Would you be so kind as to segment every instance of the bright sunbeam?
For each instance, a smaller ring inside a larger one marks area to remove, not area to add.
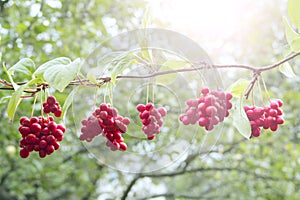
[[[227,0],[182,0],[165,0],[163,1],[149,1],[149,2],[154,13],[155,17],[162,19],[169,22],[172,28],[180,30],[184,30],[184,32],[206,32],[213,35],[230,35],[237,30],[239,25],[245,16],[245,11],[250,9],[251,5],[249,1]]]

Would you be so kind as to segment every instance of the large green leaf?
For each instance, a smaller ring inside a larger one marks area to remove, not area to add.
[[[248,80],[242,79],[240,79],[238,80],[230,86],[230,90],[232,94],[234,97],[238,97],[242,96],[250,83],[250,81]]]
[[[248,139],[250,138],[251,134],[251,128],[249,120],[243,108],[242,102],[243,98],[243,96],[241,96],[235,101],[233,101],[233,110],[230,112],[232,112],[231,117],[233,121],[233,125],[238,131],[241,135]]]
[[[300,27],[300,1],[298,0],[288,0],[288,13],[289,15],[291,20],[298,29],[299,31]]]
[[[34,73],[33,75],[37,77],[43,77],[44,72],[48,69],[54,66],[60,65],[58,66],[63,66],[67,65],[71,63],[71,60],[69,58],[65,57],[58,57],[60,58],[56,58],[47,62],[43,64],[39,67],[38,68]]]
[[[70,82],[74,80],[80,69],[80,66],[81,62],[79,58],[68,64],[62,64],[62,63],[49,66],[49,68],[44,71],[44,75],[43,76],[47,83],[52,87],[56,89],[61,92],[67,87]]]
[[[279,67],[279,71],[285,75],[286,77],[291,78],[295,78],[296,76],[296,75],[293,70],[289,63],[287,62],[283,64]]]
[[[36,67],[35,66],[34,62],[29,58],[23,58],[14,65],[8,69],[8,72],[12,75],[14,75],[14,72],[19,72],[27,75],[30,76],[32,75]]]
[[[7,111],[9,119],[12,121],[14,117],[16,110],[22,99],[23,98],[20,98],[23,92],[28,86],[41,82],[41,80],[37,78],[30,81],[23,85],[22,85],[13,93],[8,105]]]
[[[299,34],[293,30],[293,29],[288,22],[286,18],[284,18],[285,25],[285,29],[286,39],[292,51],[297,52],[295,51],[300,51],[300,34]]]

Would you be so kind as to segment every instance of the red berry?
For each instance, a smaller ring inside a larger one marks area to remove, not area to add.
[[[139,112],[143,112],[146,108],[145,105],[141,104],[138,104],[137,107],[136,107]]]
[[[47,142],[45,140],[41,140],[39,144],[40,148],[43,149],[47,147]]]
[[[30,127],[30,129],[32,133],[36,133],[41,131],[41,127],[40,124],[36,123],[33,123]]]
[[[47,99],[47,103],[50,105],[54,105],[56,102],[56,98],[53,96],[49,96]]]
[[[154,106],[153,103],[149,103],[147,104],[146,104],[145,108],[147,109],[145,110],[151,111],[149,110],[153,109]]]
[[[30,153],[27,149],[23,148],[20,150],[20,156],[23,158],[27,158],[28,157]]]
[[[125,118],[124,117],[122,121],[125,125],[129,125],[130,123],[130,119],[126,117]]]
[[[123,142],[119,143],[120,145],[120,150],[125,151],[127,150],[127,145]]]
[[[54,115],[57,117],[61,117],[62,113],[62,111],[60,110],[58,110],[54,112]]]
[[[60,145],[58,142],[54,142],[52,145],[54,146],[55,150],[59,149]]]
[[[45,155],[47,155],[45,150],[40,150],[39,153],[40,158],[43,158],[47,156]]]
[[[22,122],[21,126],[22,125],[28,127],[32,126],[31,125],[30,120],[28,119],[23,119]]]
[[[226,93],[226,100],[231,100],[233,96],[231,93]]]
[[[38,121],[40,120],[36,117],[32,117],[30,120],[30,122],[31,124],[36,123],[40,122]]]
[[[206,87],[204,88],[203,88],[201,92],[202,92],[203,95],[207,95],[209,93],[209,89]]]
[[[30,121],[29,120],[27,117],[24,116],[20,118],[20,124],[23,125],[23,122],[26,120]]]
[[[100,105],[100,110],[103,111],[108,111],[108,107],[109,109],[108,105],[103,103],[103,104]]]
[[[66,130],[65,126],[61,124],[58,124],[57,127],[57,129],[59,129],[64,133]]]
[[[25,126],[20,126],[19,129],[20,134],[21,133],[23,137],[27,136],[30,132],[30,128]]]
[[[46,148],[46,152],[48,155],[52,154],[55,150],[54,146],[52,145],[48,145]]]

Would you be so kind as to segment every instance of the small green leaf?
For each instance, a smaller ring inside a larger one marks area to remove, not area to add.
[[[288,13],[291,20],[298,29],[300,29],[300,1],[298,0],[288,0]]]
[[[296,75],[293,70],[289,63],[287,62],[283,64],[279,67],[279,71],[285,75],[286,77],[291,78],[295,78],[296,76]]]
[[[14,65],[8,69],[8,72],[12,75],[14,75],[14,72],[20,72],[27,75],[31,76],[35,69],[35,65],[33,61],[29,58],[23,58]]]
[[[230,112],[232,112],[231,117],[233,121],[233,125],[238,131],[241,135],[248,139],[250,138],[251,134],[251,128],[249,120],[243,108],[242,102],[243,96],[241,96],[234,102],[233,103],[233,110]]]
[[[61,92],[67,87],[70,82],[74,80],[80,69],[80,64],[81,62],[79,58],[68,64],[59,64],[53,65],[44,71],[44,79],[48,82],[50,86],[56,89]]]
[[[293,30],[293,29],[288,22],[286,18],[284,18],[285,28],[286,39],[291,49],[291,50],[295,52],[300,51],[300,34],[299,34]]]
[[[238,80],[230,86],[230,90],[232,94],[234,97],[238,97],[242,96],[250,83],[250,81],[248,80],[242,79],[240,79]]]
[[[66,99],[62,108],[62,114],[64,122],[65,120],[66,114],[68,109],[72,103],[73,101],[74,94],[76,93],[77,89],[78,88],[74,88],[69,94]]]
[[[38,79],[34,79],[30,81],[23,85],[22,85],[15,91],[10,99],[7,110],[8,116],[11,121],[13,120],[15,112],[18,106],[22,99],[20,98],[23,92],[26,88],[27,87],[34,84],[38,83],[42,80]]]
[[[16,90],[19,88],[19,85],[16,84],[13,79],[11,73],[9,73],[5,65],[5,63],[3,63],[3,69],[4,71],[7,75],[9,79],[9,80],[11,83],[15,91]]]
[[[163,66],[166,66],[170,68],[171,69],[175,70],[184,68],[186,66],[190,65],[190,63],[186,61],[182,60],[167,60],[164,64],[163,62]]]
[[[34,73],[33,75],[37,77],[43,77],[44,72],[48,69],[54,66],[61,65],[59,66],[64,66],[70,64],[71,62],[71,60],[69,58],[65,57],[58,57],[60,58],[56,58],[47,62],[43,64],[39,67],[37,69]]]
[[[87,79],[91,82],[95,84],[97,84],[98,83],[95,76],[94,77],[94,73],[91,69],[87,74]]]

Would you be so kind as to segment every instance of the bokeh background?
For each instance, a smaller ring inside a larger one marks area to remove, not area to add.
[[[232,125],[231,118],[225,121],[220,139],[212,150],[191,152],[172,166],[148,174],[132,174],[113,169],[95,159],[77,138],[72,114],[68,114],[66,122],[67,132],[59,150],[52,155],[42,159],[33,154],[27,159],[20,158],[18,141],[21,137],[18,131],[18,118],[31,113],[32,100],[28,99],[22,102],[16,114],[15,121],[10,123],[6,113],[7,103],[6,96],[10,96],[12,92],[0,90],[0,199],[155,199],[297,199],[300,195],[300,130],[299,121],[300,107],[299,78],[288,79],[276,69],[263,74],[271,98],[284,100],[285,124],[275,133],[265,131],[259,138],[245,140]],[[283,16],[287,16],[287,0],[244,1],[232,0],[225,1],[219,0],[208,1],[204,0],[159,0],[155,1],[127,0],[93,0],[89,1],[69,0],[0,0],[0,29],[2,62],[6,62],[8,67],[14,65],[20,58],[29,57],[35,61],[37,66],[53,58],[64,56],[74,59],[78,57],[86,58],[99,43],[122,32],[144,27],[163,28],[178,32],[197,42],[207,53],[214,64],[246,64],[258,67],[274,63],[284,55],[288,48],[284,33]],[[220,70],[225,89],[240,78],[251,79],[251,72],[240,70]],[[60,102],[64,102],[68,94],[67,90],[63,93],[51,91]],[[290,62],[295,68],[295,73],[299,75],[299,58]],[[203,136],[199,133],[193,141],[193,145],[199,145]],[[160,98],[167,100],[172,97],[166,93]],[[1,79],[7,79],[1,67],[0,69]],[[126,107],[119,107],[119,113],[126,112]],[[174,135],[172,139],[185,140]],[[261,99],[260,93],[256,92],[257,98]],[[124,98],[125,90],[119,98]],[[268,99],[263,95],[265,104]],[[260,100],[257,105],[263,105]]]

